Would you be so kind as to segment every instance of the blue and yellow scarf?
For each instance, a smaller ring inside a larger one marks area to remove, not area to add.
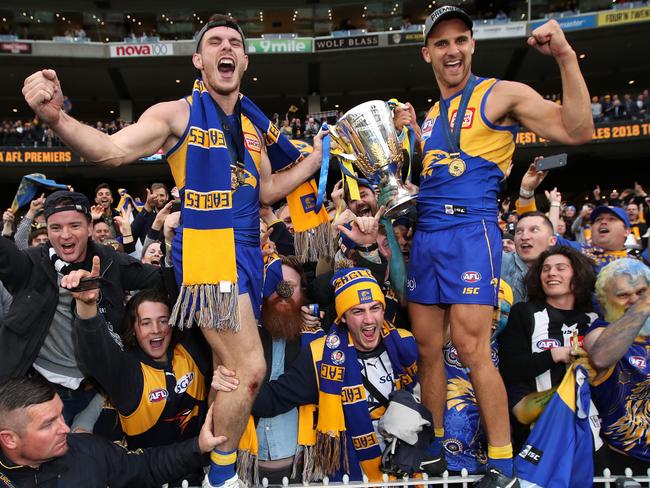
[[[347,327],[334,323],[324,341],[316,341],[311,344],[313,358],[319,381],[318,423],[316,429],[316,444],[314,450],[314,477],[321,480],[324,476],[339,477],[344,473],[350,474],[353,479],[360,479],[364,473],[371,481],[379,481],[383,478],[380,469],[381,452],[368,410],[367,397],[356,352]],[[417,381],[417,345],[412,335],[408,331],[397,329],[387,321],[383,323],[382,338],[392,365],[397,389],[412,390]],[[357,466],[349,461],[348,442],[352,445],[363,473],[359,472]]]
[[[199,77],[194,83],[188,129],[185,186],[182,190],[183,202],[181,211],[184,228],[182,244],[182,273],[183,279],[179,297],[172,312],[172,323],[182,326],[190,326],[195,316],[201,327],[238,330],[239,322],[237,302],[238,290],[233,221],[231,164],[230,155],[215,102]],[[276,172],[301,158],[300,152],[286,139],[255,104],[245,96],[240,95],[242,115],[246,116],[263,135],[272,169]],[[245,150],[245,159],[251,159],[250,154]]]

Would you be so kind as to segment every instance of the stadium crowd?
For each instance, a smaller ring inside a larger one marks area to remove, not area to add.
[[[624,93],[622,98],[617,94],[606,94],[592,97],[592,115],[595,122],[608,122],[624,120],[647,120],[650,116],[650,95],[647,88],[640,93],[636,94]],[[14,120],[5,120],[0,123],[0,146],[31,147],[50,147],[64,145],[52,130],[36,118],[28,121]],[[317,134],[321,123],[326,121],[310,116],[304,118],[291,116],[289,111],[282,120],[278,114],[273,115],[272,120],[280,129],[283,134],[294,139],[304,139],[309,141]],[[115,120],[86,122],[99,130],[108,134],[112,134],[130,124],[120,119]],[[561,98],[560,94],[546,95],[546,98],[560,104]]]
[[[160,446],[198,436],[206,413],[213,368],[194,327],[182,331],[169,327],[171,305],[178,291],[164,287],[159,270],[170,264],[169,251],[180,213],[173,210],[174,198],[163,183],[153,183],[141,200],[122,199],[117,209],[113,191],[102,183],[88,199],[76,193],[37,197],[18,213],[8,209],[3,213],[0,320],[3,324],[3,379],[18,373],[50,379],[63,402],[63,418],[71,432],[91,432],[134,449]],[[564,201],[556,189],[546,192],[551,210],[546,214],[534,210],[534,198],[509,203],[504,197],[500,215],[504,246],[500,303],[494,316],[494,350],[509,394],[516,451],[524,445],[537,411],[525,402],[529,395],[547,394],[561,382],[570,363],[585,353],[582,345],[599,320],[593,310],[625,310],[638,301],[648,303],[646,291],[650,282],[647,251],[650,198],[639,183],[632,188],[602,196],[597,187],[588,203]],[[295,251],[295,232],[286,201],[260,210],[260,237],[267,268],[260,332],[269,369],[253,410],[257,426],[259,475],[279,484],[285,475],[293,482],[314,478],[301,463],[299,431],[304,405],[318,402],[317,394],[297,391],[310,368],[304,353],[305,344],[326,332],[339,313],[332,277],[337,269],[365,267],[381,289],[384,317],[397,328],[411,329],[402,292],[391,270],[397,260],[408,263],[415,221],[409,214],[392,222],[378,218],[378,195],[371,187],[360,186],[360,200],[354,200],[339,181],[327,199],[335,248],[332,258],[303,263]],[[485,468],[486,446],[473,393],[451,341],[445,345],[445,365],[448,377],[446,460],[450,472],[480,473]],[[73,200],[79,214],[74,245],[87,251],[82,263],[92,263],[91,255],[100,257],[102,298],[98,303],[79,292],[65,294],[59,286],[59,298],[42,296],[57,310],[28,298],[41,289],[38,283],[49,279],[52,251],[65,254],[68,238],[58,229],[52,207]],[[606,446],[595,453],[596,469],[607,467],[620,474],[625,467],[647,468],[648,443],[644,435],[627,437],[621,445],[621,430],[613,423],[600,427]],[[35,359],[15,358],[19,365],[6,369],[12,361],[8,333],[14,327],[22,327]],[[379,377],[392,378],[383,348],[358,356],[364,368],[384,368]],[[383,413],[394,385],[368,395],[376,419]],[[615,396],[598,395],[600,412],[615,406],[624,410],[617,422],[633,422],[623,405],[610,405]],[[535,192],[545,176],[530,168],[520,186]],[[629,374],[623,361],[635,356],[631,348],[619,361],[600,367],[614,374]],[[200,465],[165,480],[201,481]],[[216,375],[212,386],[225,389],[238,387],[225,375]],[[597,303],[592,300],[597,276],[609,276],[601,285]],[[164,377],[166,370],[177,376],[176,386]],[[192,389],[179,388],[181,378],[194,385]],[[75,378],[71,383],[56,383],[62,376]],[[640,423],[649,421],[639,405]],[[157,408],[157,394],[164,403],[164,412]],[[634,385],[647,387],[647,376]],[[268,267],[279,260],[281,271]],[[114,262],[111,274],[104,262]],[[48,309],[49,321],[40,317]]]
[[[231,75],[244,51],[244,35],[232,18],[217,14],[198,37],[194,63],[206,73],[227,73],[214,84],[233,87],[229,117],[203,80],[197,80],[190,99],[157,105],[135,125],[110,137],[104,125],[91,128],[64,114],[55,71],[42,70],[27,78],[23,92],[32,109],[50,120],[66,143],[90,160],[119,165],[162,145],[180,191],[155,181],[140,198],[101,182],[90,196],[36,174],[22,179],[12,206],[4,211],[0,253],[0,480],[10,486],[180,486],[183,480],[209,487],[257,485],[264,476],[273,484],[343,479],[380,481],[382,473],[442,475],[444,471],[485,474],[478,487],[511,488],[546,475],[546,486],[590,486],[596,469],[646,471],[650,458],[649,293],[648,232],[650,198],[640,182],[631,180],[629,189],[606,193],[596,186],[589,201],[566,201],[559,188],[543,188],[546,173],[533,161],[509,199],[504,189],[513,152],[495,150],[491,160],[459,154],[476,167],[487,161],[485,196],[465,186],[473,176],[462,159],[449,157],[434,170],[432,160],[443,142],[442,122],[433,129],[432,115],[449,122],[445,93],[419,127],[411,105],[397,106],[387,122],[406,138],[409,128],[422,138],[424,158],[420,189],[407,180],[407,193],[418,194],[417,206],[387,218],[395,192],[360,175],[345,174],[318,205],[317,183],[309,178],[321,165],[324,130],[313,133],[312,144],[288,140],[304,129],[297,121],[274,125],[239,90]],[[516,112],[541,135],[578,144],[588,141],[594,128],[575,53],[565,51],[571,95],[563,103],[584,124],[569,133],[559,108],[524,86],[465,74],[470,89],[452,103],[479,106],[493,87],[494,98],[525,92],[545,114]],[[441,7],[428,19],[425,52],[435,69],[434,46],[447,30],[461,34],[453,40],[467,50],[472,20],[456,7]],[[457,117],[458,133],[482,129],[514,151],[514,130],[503,111],[499,130]],[[464,197],[439,206],[426,202],[437,177]],[[554,42],[569,46],[553,20],[530,38],[555,36]],[[218,69],[210,70],[210,50],[219,50],[217,39],[228,46]],[[150,143],[135,150],[137,138],[153,127]],[[432,388],[438,366],[444,383],[440,391]],[[224,166],[221,180],[204,169]],[[496,402],[502,383],[508,406]],[[163,123],[183,117],[188,121],[180,127]],[[316,123],[308,120],[303,132],[316,131]],[[493,402],[495,412],[485,412],[482,402]],[[495,387],[485,396],[488,373]],[[405,143],[402,157],[414,157]],[[430,316],[442,325],[434,330]]]

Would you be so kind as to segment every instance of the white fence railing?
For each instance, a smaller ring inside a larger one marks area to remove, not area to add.
[[[444,488],[469,488],[471,484],[481,479],[483,475],[468,475],[464,469],[459,476],[450,476],[446,471],[441,477],[429,478],[425,473],[422,478],[407,478],[390,481],[385,474],[383,482],[369,482],[365,476],[363,482],[351,481],[345,475],[342,482],[330,483],[327,478],[321,482],[314,482],[307,484],[290,484],[289,480],[285,477],[281,486],[291,488],[303,486],[315,487],[332,486],[344,486],[354,488],[397,487],[424,486],[434,486]],[[631,488],[635,486],[650,487],[650,468],[644,473],[635,474],[628,468],[624,473],[616,474],[607,469],[604,470],[602,476],[594,476],[594,488],[615,488],[618,480],[624,477],[639,484],[625,484]],[[270,486],[267,479],[263,478],[261,483],[264,488]],[[182,488],[190,488],[188,483],[183,481]]]

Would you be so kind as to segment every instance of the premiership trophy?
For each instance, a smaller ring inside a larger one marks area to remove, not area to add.
[[[379,100],[372,100],[354,107],[341,117],[335,126],[329,126],[329,133],[340,149],[332,153],[354,164],[369,181],[378,183],[379,191],[392,194],[386,204],[386,217],[394,219],[407,213],[415,203],[416,195],[411,194],[404,186],[401,180],[401,171],[404,160],[402,149],[393,122],[392,112],[387,103]]]

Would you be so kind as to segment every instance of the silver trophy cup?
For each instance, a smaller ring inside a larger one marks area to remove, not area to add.
[[[414,204],[416,196],[407,190],[401,180],[401,173],[404,157],[393,122],[392,111],[386,102],[379,100],[372,100],[354,107],[341,117],[335,126],[329,126],[330,135],[340,148],[331,151],[344,160],[351,161],[368,180],[377,181],[380,193],[386,192],[391,195],[386,204],[386,217],[394,219],[407,213]]]

